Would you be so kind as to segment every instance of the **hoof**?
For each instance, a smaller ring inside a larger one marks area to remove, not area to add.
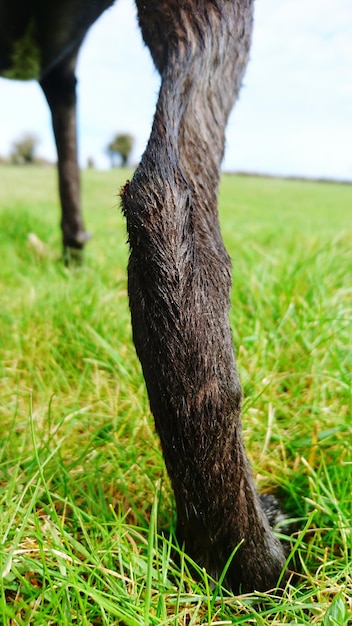
[[[76,265],[82,265],[84,261],[84,245],[92,238],[92,234],[82,231],[73,236],[66,237],[63,245],[63,261],[65,266]]]
[[[85,232],[80,233],[77,235],[75,240],[77,243],[77,244],[82,246],[86,243],[92,238],[92,234],[84,231]]]
[[[80,249],[92,238],[92,234],[84,231],[81,231],[73,235],[69,235],[65,236],[64,243],[64,249],[67,248]]]
[[[279,502],[273,495],[269,494],[260,494],[259,496],[262,508],[267,516],[270,526],[273,530],[285,534],[289,534],[289,525],[287,516],[280,506]]]

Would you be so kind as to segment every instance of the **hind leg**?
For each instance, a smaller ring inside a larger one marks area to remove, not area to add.
[[[77,151],[76,106],[76,80],[75,76],[76,54],[66,59],[53,69],[41,80],[40,84],[46,97],[51,110],[53,127],[56,142],[58,157],[59,190],[62,210],[61,223],[64,257],[67,262],[72,258],[79,258],[82,253],[85,243],[89,240],[90,236],[86,231],[84,226],[80,203],[80,182]]]

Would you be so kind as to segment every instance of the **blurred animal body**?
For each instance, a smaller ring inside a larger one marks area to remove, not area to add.
[[[77,153],[76,104],[76,80],[75,73],[78,53],[87,31],[108,6],[114,4],[112,0],[6,0],[0,0],[0,76],[18,80],[38,80],[50,107],[58,157],[59,190],[61,205],[61,224],[64,253],[69,255],[75,250],[82,250],[90,236],[85,230],[80,203],[80,183]]]
[[[217,578],[228,563],[226,582],[234,591],[260,591],[275,587],[285,562],[284,550],[273,533],[264,509],[272,503],[258,496],[243,446],[241,434],[241,389],[237,373],[228,315],[231,278],[230,260],[223,244],[218,223],[217,196],[227,119],[239,92],[249,54],[252,26],[253,0],[137,0],[138,17],[143,37],[161,77],[161,86],[150,138],[145,152],[131,182],[126,185],[121,194],[130,245],[129,276],[129,297],[135,346],[142,365],[151,407],[176,499],[178,540],[195,561]],[[51,109],[58,152],[64,247],[82,248],[87,238],[80,211],[75,122],[75,66],[80,45],[89,27],[112,2],[108,0],[14,0],[10,3],[0,0],[0,72],[22,78],[24,46],[35,43],[27,72],[31,75],[36,72]]]

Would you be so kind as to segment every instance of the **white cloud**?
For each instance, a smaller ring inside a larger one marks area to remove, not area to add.
[[[225,165],[234,163],[237,168],[257,171],[297,175],[326,176],[352,179],[352,161],[350,147],[352,140],[352,91],[350,61],[352,57],[352,6],[348,0],[325,1],[319,0],[259,0],[256,4],[256,17],[251,58],[241,98],[231,118],[228,136],[228,147]]]

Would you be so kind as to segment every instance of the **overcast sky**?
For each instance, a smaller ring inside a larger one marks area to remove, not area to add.
[[[257,0],[252,52],[241,95],[229,121],[223,169],[274,174],[337,178],[352,180],[352,0]],[[80,161],[83,167],[91,156],[99,167],[110,166],[104,149],[116,132],[131,132],[137,139],[132,161],[138,161],[149,135],[159,84],[159,79],[136,26],[133,0],[119,0],[90,30],[80,55],[78,68],[79,88],[79,145]],[[40,139],[38,154],[56,159],[47,105],[38,85],[34,82],[24,83],[0,79],[0,155],[8,154],[12,142],[26,131],[34,132]]]

